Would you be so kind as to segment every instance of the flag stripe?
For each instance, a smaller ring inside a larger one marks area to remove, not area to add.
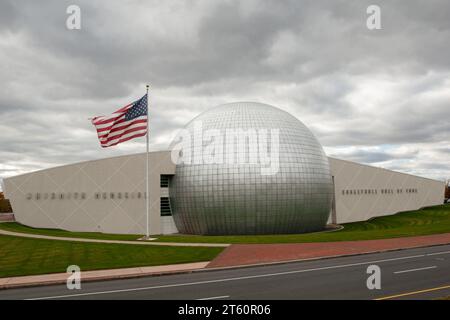
[[[104,124],[110,122],[118,117],[119,116],[123,115],[125,110],[129,109],[133,104],[130,104],[116,111],[112,114],[108,116],[98,116],[93,118],[93,122],[95,125]]]
[[[145,136],[147,132],[145,131],[147,130],[142,130],[144,131],[133,134],[129,136],[121,137],[123,138],[117,141],[118,142],[111,143],[111,142],[106,144],[102,144],[102,147],[108,147],[113,146],[118,144],[129,140],[138,137]]]
[[[124,118],[124,116],[120,117],[122,118],[116,120],[116,121],[111,124],[97,126],[97,131],[101,132],[104,131],[108,131],[115,127],[120,125],[126,121]]]
[[[119,138],[123,135],[128,134],[128,133],[144,129],[146,129],[146,124],[137,124],[136,126],[132,125],[131,127],[124,130],[114,135],[109,136],[102,138],[100,138],[101,143],[105,143],[118,138],[119,136]]]
[[[131,123],[128,125],[120,128],[122,129],[114,131],[106,134],[99,135],[99,139],[102,140],[106,138],[110,138],[121,134],[125,131],[129,129],[137,127],[142,127],[140,126],[146,127],[146,123],[145,120],[141,120],[141,121],[133,123]]]
[[[110,123],[114,123],[118,121],[123,118],[125,117],[124,113],[123,113],[119,115],[115,115],[113,118],[96,120],[95,121],[94,125],[101,128],[106,128],[112,124]]]
[[[118,131],[130,125],[130,123],[131,122],[127,122],[124,120],[119,120],[118,122],[106,128],[97,129],[99,133],[103,133],[105,130],[107,135],[109,132],[113,132]],[[141,116],[143,117],[136,118],[131,124],[136,123],[146,123],[146,116]],[[101,135],[104,136],[105,134]]]

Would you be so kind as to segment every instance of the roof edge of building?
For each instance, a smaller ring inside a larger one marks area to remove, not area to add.
[[[40,169],[20,174],[8,177],[3,178],[4,182],[5,181],[9,179],[31,174],[37,173],[42,171],[73,166],[85,163],[93,162],[102,161],[109,159],[115,159],[124,157],[135,156],[145,155],[145,152],[142,152],[138,153],[134,153],[109,157],[96,159],[86,160],[73,163],[65,164],[47,168]],[[149,151],[149,154],[163,153],[167,153],[171,151],[169,150],[156,150],[154,151]]]

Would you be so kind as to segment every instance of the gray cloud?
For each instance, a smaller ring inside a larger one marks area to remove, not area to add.
[[[346,156],[354,161],[364,163],[370,163],[368,164],[383,162],[396,159],[410,159],[415,157],[418,153],[418,151],[400,154],[395,154],[390,152],[372,151],[366,151],[358,150]]]

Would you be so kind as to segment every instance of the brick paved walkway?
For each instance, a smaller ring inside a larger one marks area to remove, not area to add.
[[[313,259],[338,256],[359,254],[384,251],[428,246],[444,244],[450,243],[450,232],[445,234],[376,240],[349,241],[335,242],[312,243],[290,244],[240,244],[232,245],[227,248],[212,261],[208,264],[207,268],[270,263],[275,262],[306,259]]]

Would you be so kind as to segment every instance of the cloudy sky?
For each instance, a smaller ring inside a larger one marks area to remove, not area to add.
[[[450,179],[450,1],[425,1],[298,1],[261,0],[229,1],[222,0],[184,1],[63,1],[1,0],[0,9],[0,178],[67,163],[144,151],[145,137],[108,149],[101,149],[94,129],[88,120],[91,116],[107,114],[145,94],[145,83],[150,83],[151,145],[154,150],[166,148],[176,130],[197,114],[217,104],[244,100],[268,103],[290,112],[306,124],[320,140],[328,155],[432,178]],[[381,31],[366,28],[367,6],[375,3],[381,7]],[[81,8],[81,30],[68,30],[66,9],[73,3]]]

